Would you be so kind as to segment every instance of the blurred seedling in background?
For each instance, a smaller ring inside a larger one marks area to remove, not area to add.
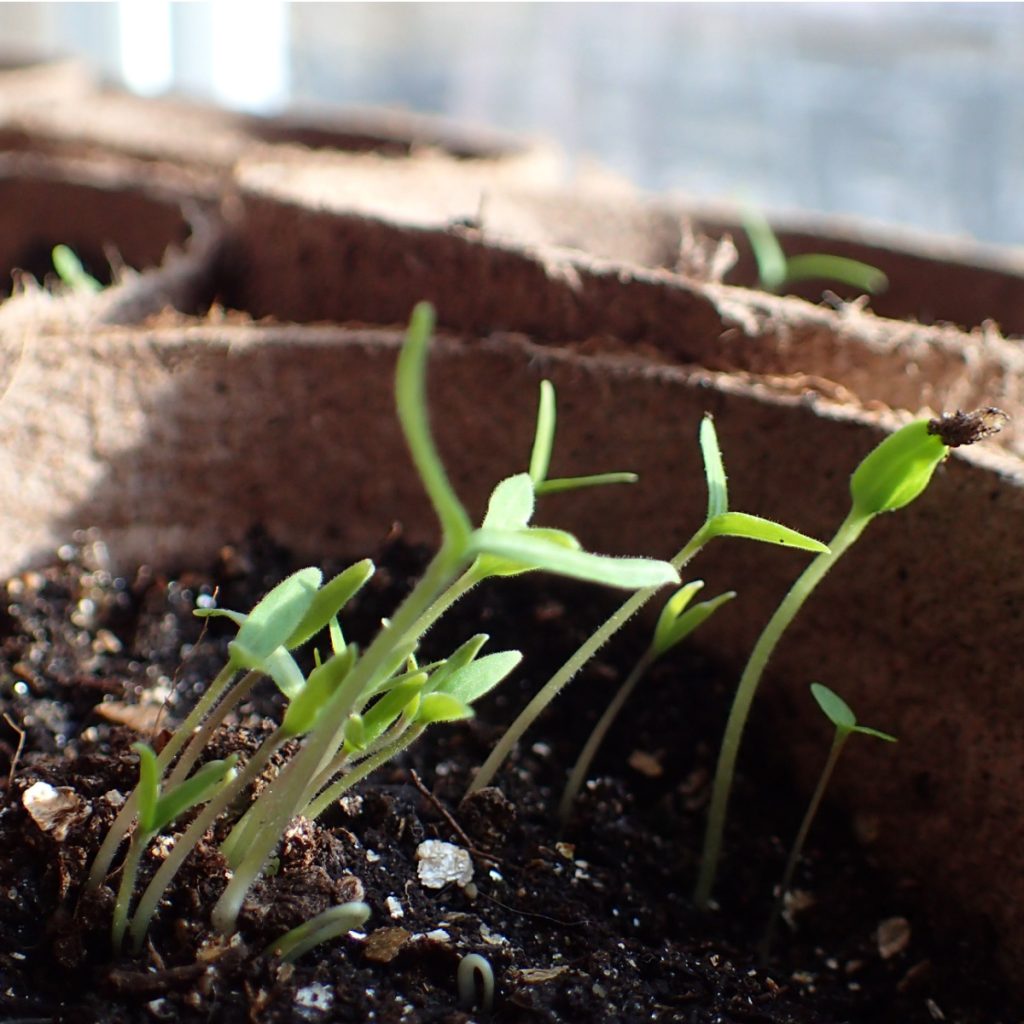
[[[140,745],[140,784],[122,807],[91,868],[87,889],[94,891],[104,881],[125,837],[134,829],[125,862],[113,929],[115,953],[127,928],[135,950],[140,949],[155,911],[184,861],[215,822],[232,814],[259,777],[263,788],[234,822],[221,847],[231,878],[212,911],[213,927],[224,936],[234,932],[241,903],[267,866],[285,831],[297,814],[313,820],[362,778],[410,745],[430,725],[470,718],[473,704],[501,682],[522,659],[518,650],[478,657],[487,635],[471,637],[447,658],[421,665],[416,655],[421,638],[454,603],[482,579],[538,570],[629,590],[657,588],[680,581],[675,567],[654,559],[609,557],[584,551],[575,537],[563,531],[531,526],[536,491],[625,480],[621,473],[573,480],[546,481],[547,459],[533,458],[530,471],[501,481],[494,489],[482,525],[475,529],[449,482],[430,434],[425,395],[426,350],[434,326],[431,306],[422,303],[415,308],[395,372],[397,412],[413,462],[441,523],[442,544],[423,575],[364,652],[345,638],[338,616],[373,573],[369,560],[356,563],[323,586],[319,568],[300,569],[270,591],[248,614],[222,609],[200,609],[197,614],[225,616],[238,627],[225,667],[158,755]],[[236,773],[226,761],[191,773],[215,731],[261,676],[271,678],[286,701],[282,721]],[[139,858],[151,840],[177,817],[206,803],[176,840],[142,894],[128,923],[129,905]],[[359,908],[351,906],[277,941],[274,948],[288,957],[342,931]],[[330,634],[330,655],[315,653],[313,669],[306,675],[291,653],[325,630]],[[546,392],[537,433],[553,436],[553,392]],[[280,769],[271,767],[287,742],[301,741]]]
[[[804,280],[830,281],[848,286],[873,296],[888,289],[888,279],[880,269],[858,260],[824,253],[810,253],[787,257],[767,218],[757,209],[747,206],[743,211],[742,222],[754,256],[758,272],[758,287],[768,292],[779,293],[788,285]]]
[[[937,466],[945,459],[952,447],[971,444],[997,433],[1008,419],[1000,410],[990,408],[970,413],[959,412],[933,419],[914,421],[887,437],[862,460],[850,479],[851,509],[824,552],[814,559],[783,599],[758,638],[740,680],[726,726],[715,775],[701,865],[695,892],[697,906],[706,907],[711,897],[721,851],[729,799],[739,747],[754,696],[766,666],[782,636],[814,589],[878,514],[899,510],[917,498],[927,487]]]
[[[726,476],[714,424],[710,416],[704,416],[699,437],[709,495],[707,513],[703,524],[671,561],[673,568],[679,572],[714,537],[739,537],[816,553],[828,551],[820,542],[774,522],[749,514],[729,511]],[[515,744],[562,689],[593,656],[606,643],[655,595],[657,587],[638,589],[571,656],[533,698],[502,736],[469,787],[468,793],[476,792],[490,783]],[[550,453],[552,437],[538,428],[531,465],[531,475],[535,466],[547,466],[546,453]],[[663,639],[672,633],[671,627],[664,626]],[[563,814],[568,812],[568,803],[563,799]]]
[[[785,867],[777,898],[761,946],[761,962],[768,960],[777,922],[785,904],[786,897],[791,888],[794,874],[809,832],[841,754],[851,735],[859,734],[879,739],[889,743],[895,743],[897,738],[886,733],[858,724],[856,717],[848,705],[832,691],[820,683],[812,683],[810,688],[814,699],[835,728],[832,744],[820,777],[796,836]]]
[[[103,289],[102,284],[85,270],[81,261],[75,252],[65,244],[58,244],[52,248],[51,257],[54,269],[62,283],[72,292],[91,294],[97,293]]]

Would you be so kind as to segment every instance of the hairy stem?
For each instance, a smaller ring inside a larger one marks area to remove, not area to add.
[[[872,517],[850,512],[829,543],[830,551],[817,556],[795,582],[768,622],[757,641],[741,677],[728,719],[717,764],[701,863],[694,899],[698,907],[707,907],[711,896],[720,857],[729,800],[740,743],[758,685],[770,658],[783,634],[815,588],[848,548],[856,541]]]

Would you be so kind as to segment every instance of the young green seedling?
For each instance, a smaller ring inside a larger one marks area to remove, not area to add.
[[[156,753],[146,744],[139,742],[131,747],[139,755],[139,784],[136,791],[138,806],[138,821],[122,870],[122,876],[113,914],[112,937],[114,951],[120,950],[127,924],[129,906],[142,853],[151,840],[181,815],[209,799],[232,778],[238,755],[206,764],[187,780],[171,788],[161,787]]]
[[[855,715],[847,704],[831,690],[819,683],[813,683],[810,690],[820,708],[835,728],[832,744],[820,777],[796,836],[786,864],[778,894],[761,947],[762,962],[767,960],[778,918],[784,906],[786,896],[791,888],[794,873],[811,826],[815,818],[841,753],[851,735],[857,733],[895,744],[896,738],[886,733],[858,724]]]
[[[264,951],[265,955],[279,956],[285,963],[292,963],[318,945],[349,933],[362,926],[370,916],[370,908],[366,903],[355,901],[335,906],[317,915],[288,932],[270,944]]]
[[[51,257],[54,269],[62,283],[72,292],[89,293],[97,293],[102,290],[102,285],[86,271],[78,257],[71,248],[63,244],[58,244],[52,248]]]
[[[971,413],[960,413],[912,422],[883,440],[860,464],[850,478],[851,510],[830,542],[828,552],[817,556],[793,585],[768,622],[755,645],[740,680],[728,719],[715,775],[701,865],[694,897],[699,906],[706,907],[711,897],[722,844],[728,804],[740,742],[759,681],[781,637],[814,589],[877,515],[906,507],[926,489],[937,466],[947,457],[950,448],[975,443],[999,431],[1008,417],[997,409],[986,409]]]
[[[758,285],[763,290],[776,293],[787,285],[797,281],[813,279],[830,280],[847,285],[869,294],[876,294],[888,289],[888,280],[884,272],[873,266],[857,260],[830,254],[816,253],[787,257],[767,219],[757,209],[747,207],[743,215],[743,223],[758,269]]]
[[[723,536],[739,537],[816,553],[828,550],[820,542],[774,522],[749,514],[729,511],[726,475],[712,417],[705,416],[701,425],[699,438],[708,490],[708,505],[704,523],[670,562],[677,573],[713,538]],[[539,691],[505,732],[473,780],[467,793],[473,793],[489,785],[516,743],[561,690],[611,637],[654,596],[659,587],[647,587],[636,591],[590,636]],[[550,438],[539,431],[530,465],[547,465],[542,448],[550,444]],[[541,457],[536,456],[538,445],[542,449]]]
[[[654,662],[680,643],[702,624],[721,606],[736,596],[734,591],[726,592],[711,600],[687,607],[695,594],[704,587],[703,581],[698,580],[685,585],[668,600],[661,613],[650,644],[638,660],[591,733],[571,773],[559,807],[559,815],[563,827],[567,824],[573,805],[586,778],[594,758],[612,724],[640,681]]]
[[[175,843],[140,898],[129,927],[134,946],[138,950],[160,899],[191,851],[215,822],[233,811],[261,776],[264,787],[233,826],[221,848],[233,873],[211,916],[216,930],[231,933],[243,899],[270,861],[283,833],[296,815],[317,816],[341,793],[413,742],[430,725],[471,717],[474,703],[509,675],[521,657],[515,650],[477,657],[487,637],[477,636],[440,661],[420,666],[415,654],[422,636],[451,605],[481,579],[538,569],[625,589],[656,588],[679,580],[671,564],[647,558],[614,558],[586,552],[568,532],[531,526],[535,492],[547,483],[559,488],[620,481],[622,475],[549,482],[538,458],[531,465],[534,476],[523,473],[497,484],[483,523],[475,529],[449,482],[430,435],[425,396],[425,358],[434,317],[428,305],[415,308],[396,372],[396,409],[415,465],[441,524],[441,545],[425,574],[364,651],[345,641],[337,614],[374,571],[370,562],[359,562],[325,585],[318,568],[301,569],[273,589],[247,615],[224,609],[201,610],[199,614],[225,616],[239,627],[229,646],[229,663],[159,757],[146,758],[140,787],[127,801],[92,868],[91,885],[99,885],[134,817],[141,822],[128,861],[136,861],[145,845],[166,822],[166,815],[151,813],[162,784],[170,795],[205,781],[207,768],[190,775],[204,743],[257,677],[270,676],[287,702],[282,720],[235,776],[223,779],[206,804]],[[305,675],[291,652],[328,627],[332,653]],[[288,740],[299,745],[276,775],[271,765]],[[553,430],[553,407],[548,403],[538,435]],[[115,924],[120,937],[127,919],[127,899]],[[130,899],[134,867],[123,886]]]

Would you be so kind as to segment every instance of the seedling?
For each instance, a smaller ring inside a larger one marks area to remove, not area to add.
[[[972,444],[999,431],[1008,419],[1002,411],[990,408],[971,413],[959,413],[913,422],[887,437],[862,461],[850,478],[851,509],[829,544],[829,550],[815,558],[785,596],[760,635],[745,667],[730,711],[716,769],[700,870],[694,898],[699,907],[708,906],[717,870],[737,755],[750,708],[765,668],[781,637],[814,589],[877,515],[905,507],[925,490],[935,470],[953,447]]]
[[[769,955],[775,928],[785,902],[785,898],[791,888],[793,877],[808,834],[843,749],[851,735],[856,733],[875,738],[891,743],[897,742],[895,737],[875,729],[859,725],[853,712],[847,704],[831,690],[819,683],[811,683],[811,693],[823,712],[835,728],[832,744],[820,777],[796,836],[786,864],[778,895],[761,947],[761,960],[766,961]]]
[[[743,225],[756,261],[759,278],[758,285],[763,290],[776,293],[786,286],[797,281],[812,279],[831,280],[873,295],[887,290],[889,280],[880,269],[860,261],[830,254],[816,253],[787,257],[767,219],[756,209],[746,208],[743,215]]]
[[[238,628],[226,665],[187,720],[158,755],[140,746],[140,784],[121,810],[91,869],[89,887],[101,884],[134,820],[138,822],[125,862],[114,926],[115,950],[124,935],[137,862],[149,841],[185,810],[206,803],[176,841],[139,900],[127,930],[139,950],[158,904],[188,855],[216,821],[232,812],[257,778],[270,773],[263,790],[233,825],[221,848],[231,870],[231,879],[211,913],[215,929],[230,935],[245,896],[269,863],[282,835],[297,814],[314,819],[342,793],[415,740],[432,724],[471,717],[474,703],[501,682],[521,659],[517,650],[477,657],[488,637],[473,637],[445,659],[420,666],[416,654],[420,639],[452,604],[483,578],[540,570],[629,590],[657,588],[680,580],[670,563],[644,558],[613,558],[585,551],[570,533],[530,525],[537,491],[546,483],[554,489],[621,481],[623,474],[548,482],[539,457],[530,463],[535,476],[525,473],[505,479],[493,491],[483,523],[476,529],[452,488],[431,438],[425,400],[425,355],[433,324],[433,309],[422,303],[414,311],[396,372],[396,408],[413,461],[441,523],[441,546],[419,582],[363,652],[345,639],[338,616],[374,571],[370,561],[358,562],[324,585],[319,568],[303,568],[272,589],[248,614],[223,609],[201,610],[198,614],[227,616]],[[192,771],[211,735],[261,675],[273,679],[287,704],[280,724],[234,775],[232,763]],[[275,944],[290,956],[346,924],[352,905]],[[332,650],[306,675],[292,652],[327,628]],[[538,436],[553,438],[553,391],[544,390]],[[269,766],[287,742],[299,740],[298,748],[276,775]]]
[[[726,475],[713,422],[710,416],[705,416],[700,427],[700,444],[708,490],[708,507],[704,523],[670,562],[678,572],[714,537],[739,537],[816,553],[828,551],[820,542],[774,522],[749,514],[729,511]],[[516,743],[563,688],[604,644],[622,628],[629,619],[648,603],[657,591],[657,586],[639,590],[630,597],[590,636],[539,691],[505,732],[475,777],[467,792],[473,793],[488,785]],[[542,449],[552,442],[539,431],[530,465],[548,465]],[[541,457],[537,455],[537,446],[542,448]]]
[[[571,773],[559,807],[559,814],[563,827],[567,824],[573,805],[586,778],[594,758],[611,726],[638,684],[656,660],[678,645],[703,623],[720,607],[736,596],[734,591],[726,592],[711,600],[687,607],[694,596],[705,585],[699,580],[687,584],[676,592],[665,604],[648,647],[638,660],[591,733]]]
[[[467,1011],[478,1005],[484,1014],[490,1014],[493,1008],[495,987],[493,970],[488,960],[479,954],[471,953],[462,957],[457,968],[457,983],[461,1007]],[[479,1000],[477,996],[478,986],[480,990]]]
[[[264,954],[279,956],[285,963],[291,963],[318,945],[346,934],[362,926],[370,916],[370,908],[365,902],[353,901],[330,908],[291,930],[270,944]]]
[[[88,273],[84,268],[79,258],[71,248],[63,244],[58,244],[52,248],[51,257],[54,269],[61,281],[70,291],[89,294],[93,294],[102,290],[102,284]]]

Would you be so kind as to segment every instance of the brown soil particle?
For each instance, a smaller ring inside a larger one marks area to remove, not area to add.
[[[8,581],[0,628],[0,772],[11,771],[0,813],[0,1015],[10,1020],[138,1024],[142,1022],[467,1022],[482,1017],[459,1008],[455,971],[471,951],[487,958],[498,980],[493,1021],[838,1024],[842,1022],[1012,1024],[1020,1013],[989,961],[982,928],[951,908],[942,920],[926,912],[918,887],[867,862],[837,811],[825,812],[813,832],[769,967],[755,958],[792,833],[803,807],[766,739],[754,733],[738,787],[718,910],[702,916],[689,903],[709,775],[731,688],[708,657],[691,648],[658,666],[608,739],[567,835],[560,835],[550,816],[568,767],[644,639],[627,633],[548,711],[492,787],[461,803],[472,772],[519,708],[609,608],[609,594],[530,577],[484,588],[428,636],[426,655],[436,657],[481,628],[492,634],[490,649],[523,648],[525,665],[463,725],[435,728],[402,760],[384,767],[315,823],[295,822],[280,848],[278,870],[254,888],[230,943],[212,938],[207,914],[225,883],[225,868],[213,840],[200,846],[161,906],[141,956],[110,958],[111,891],[80,899],[87,868],[136,772],[132,741],[173,727],[220,665],[230,633],[218,619],[205,632],[191,613],[197,598],[218,589],[220,605],[244,610],[293,567],[286,553],[261,536],[224,551],[217,566],[164,578],[142,569],[130,580],[105,569],[101,539],[83,533],[50,567]],[[364,642],[424,564],[421,554],[395,541],[378,558],[382,568],[346,614],[346,635]],[[364,899],[373,910],[364,930],[318,947],[291,966],[261,952],[273,939],[332,904]],[[258,688],[213,743],[212,757],[251,749],[281,710],[270,686]],[[429,888],[419,872],[422,844],[434,839],[467,854],[474,876]],[[53,792],[64,802],[55,817],[40,809]],[[157,852],[143,858],[143,880],[159,864]]]

